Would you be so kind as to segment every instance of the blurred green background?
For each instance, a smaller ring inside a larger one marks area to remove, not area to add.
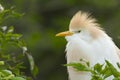
[[[35,62],[39,69],[39,73],[36,78],[35,80],[67,80],[67,72],[66,67],[65,67],[62,65],[66,63],[65,54],[65,48],[66,42],[64,38],[55,37],[55,34],[62,31],[67,30],[68,30],[69,22],[72,17],[76,12],[80,10],[84,11],[89,12],[95,17],[108,34],[109,35],[113,38],[113,41],[118,45],[116,46],[120,47],[120,0],[0,0],[0,3],[6,8],[14,7],[17,12],[23,13],[25,14],[22,18],[18,19],[12,19],[8,20],[3,24],[11,26],[12,24],[15,28],[15,30],[18,34],[19,33],[23,34],[23,38],[24,38],[26,42],[30,52],[31,52],[34,58]],[[27,75],[29,75],[29,68],[26,71]],[[26,65],[27,66],[29,67],[29,65],[27,62]]]

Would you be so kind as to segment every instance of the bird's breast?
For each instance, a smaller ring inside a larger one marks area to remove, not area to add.
[[[90,60],[89,54],[86,54],[87,49],[85,52],[78,46],[81,44],[76,44],[73,42],[68,42],[67,47],[66,45],[66,49],[67,55],[66,53],[67,59],[67,63],[74,62],[79,62],[81,60],[79,59],[84,59],[88,61]]]
[[[94,41],[90,43],[86,42],[82,40],[80,42],[80,38],[78,41],[77,39],[75,40],[68,41],[66,48],[67,54],[67,63],[73,62],[77,62],[81,59],[84,59],[90,62],[92,66],[93,65],[97,63],[101,63],[102,64],[106,61],[104,60],[109,60],[110,62],[115,63],[119,61],[120,61],[120,60],[117,54],[116,50],[115,45],[110,38],[101,38],[99,39]]]
[[[90,43],[84,41],[79,39],[78,41],[77,39],[71,40],[73,38],[70,38],[70,42],[69,40],[66,47],[67,55],[66,53],[67,57],[67,63],[76,62],[80,62],[80,59],[83,59],[90,62],[91,67],[95,65],[97,63],[104,64],[106,59],[107,60],[110,62],[117,68],[117,67],[116,63],[119,62],[120,62],[119,56],[117,54],[116,48],[114,47],[116,47],[112,40],[109,38],[101,38]],[[68,71],[70,79],[71,80],[90,80],[91,78],[91,74],[86,72],[78,72],[74,69],[72,67],[68,67]],[[111,76],[110,79],[106,79],[108,80],[112,80]]]

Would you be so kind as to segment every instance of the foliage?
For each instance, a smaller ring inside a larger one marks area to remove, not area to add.
[[[0,80],[26,80],[28,79],[27,76],[24,75],[22,71],[21,73],[21,69],[25,69],[25,67],[23,65],[23,57],[26,55],[30,63],[31,71],[35,77],[36,73],[37,75],[38,70],[34,71],[34,67],[35,68],[37,67],[35,66],[33,58],[28,52],[26,44],[22,38],[21,40],[22,35],[20,34],[14,33],[14,27],[12,26],[8,27],[5,25],[6,26],[2,26],[2,23],[7,19],[12,17],[16,17],[17,18],[21,16],[22,16],[22,15],[18,13],[11,9],[4,10],[4,9],[0,4],[0,61],[1,59],[0,64]]]
[[[106,80],[108,77],[113,76],[114,77],[113,80],[120,80],[120,73],[109,61],[105,60],[105,64],[98,64],[100,63],[95,64],[92,68],[90,65],[87,64],[90,63],[82,60],[82,62],[78,63],[71,63],[64,65],[67,66],[71,66],[77,70],[77,71],[81,71],[90,72],[91,74],[91,80]],[[119,65],[120,65],[118,62],[117,64],[119,69],[120,69]]]

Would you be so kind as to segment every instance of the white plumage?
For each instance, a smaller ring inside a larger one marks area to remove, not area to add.
[[[93,66],[97,63],[101,63],[101,64],[105,63],[105,60],[111,61],[110,62],[117,68],[116,62],[120,62],[120,51],[116,46],[112,40],[99,26],[99,25],[94,18],[90,17],[88,13],[85,13],[80,11],[75,14],[70,22],[69,29],[69,31],[57,34],[57,36],[65,36],[65,37],[67,41],[68,42],[66,47],[67,57],[67,63],[75,62],[79,62],[81,60],[79,59],[84,59],[90,62],[90,65]],[[69,79],[72,80],[90,80],[91,76],[91,74],[87,72],[79,72],[72,68],[73,67],[68,67]],[[111,77],[106,80],[112,80],[112,77]]]

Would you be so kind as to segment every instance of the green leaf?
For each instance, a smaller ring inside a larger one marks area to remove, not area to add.
[[[1,70],[0,73],[1,71],[4,75],[8,76],[6,75],[11,75],[13,73],[9,70]]]
[[[14,31],[14,27],[12,25],[10,28],[9,26],[7,33],[12,33]]]
[[[0,61],[0,66],[5,64],[4,61]]]
[[[4,7],[0,4],[0,14],[3,10],[4,12]]]
[[[1,28],[4,33],[7,29],[7,26],[4,26],[2,27]]]
[[[28,53],[26,53],[27,56],[30,64],[30,68],[32,72],[33,70],[35,65],[33,57]]]
[[[103,74],[104,79],[112,75],[112,74],[107,65],[105,67],[101,72],[102,76]]]
[[[23,50],[23,54],[27,52],[27,47],[25,46],[22,47]],[[28,56],[30,55],[26,55]],[[30,57],[28,57],[28,58],[29,58]]]
[[[91,80],[105,80],[103,79],[102,79],[100,75],[95,74],[93,75],[92,76]]]
[[[120,69],[120,63],[117,63],[117,65]]]
[[[25,14],[21,14],[14,11],[12,11],[13,16],[17,18],[19,18],[23,16]]]
[[[90,63],[88,62],[86,62],[86,64],[89,68],[90,67]]]
[[[12,80],[27,80],[25,78],[19,77],[16,77],[12,78]]]
[[[38,73],[39,71],[37,66],[35,65],[33,70],[32,71],[32,75],[35,77]]]
[[[116,78],[112,79],[114,80],[120,80],[120,77]]]
[[[71,63],[64,65],[67,66],[72,66],[74,68],[79,71],[90,71],[90,70],[86,65],[79,63]]]
[[[31,72],[34,77],[38,74],[38,67],[35,65],[33,57],[28,53],[26,51],[26,54],[28,58],[30,64],[30,68]]]
[[[105,60],[106,64],[108,65],[109,69],[114,77],[119,77],[120,76],[120,72],[117,71],[117,70],[109,61]]]
[[[98,63],[96,65],[95,63],[94,69],[95,71],[100,72],[102,71],[102,66],[104,66]]]
[[[19,47],[23,49],[23,47],[26,47],[26,42],[25,44],[24,40],[19,40],[18,43]]]

